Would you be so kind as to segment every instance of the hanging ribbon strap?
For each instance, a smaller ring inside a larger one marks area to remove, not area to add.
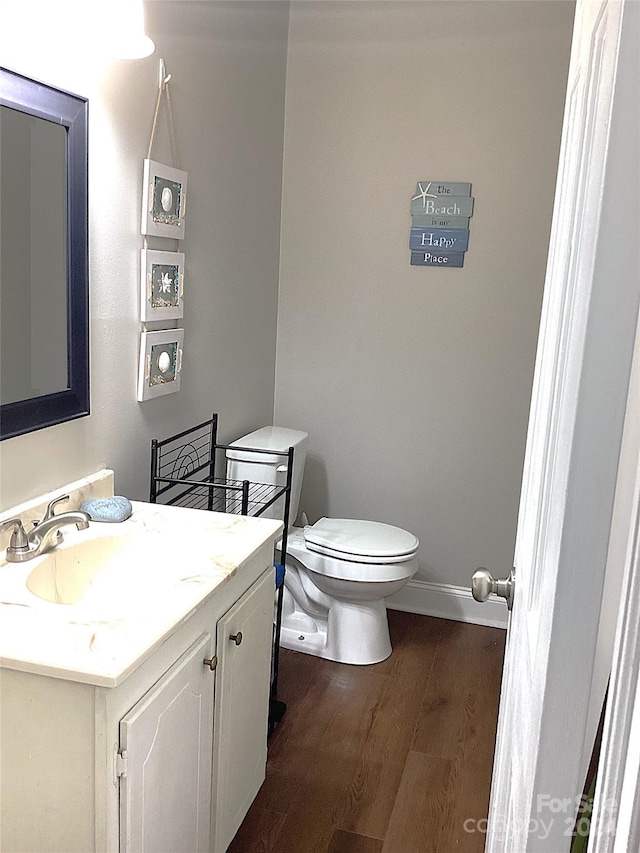
[[[164,59],[159,59],[159,82],[158,93],[147,155],[147,159],[151,159],[152,150],[163,93],[166,96],[168,121],[172,156],[172,164],[174,168],[178,168],[177,159],[177,152],[174,125],[173,120],[169,87],[169,82],[171,78],[171,74],[167,74]]]

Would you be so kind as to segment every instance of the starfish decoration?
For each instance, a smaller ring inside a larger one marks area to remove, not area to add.
[[[162,293],[170,292],[173,283],[173,279],[169,275],[169,274],[165,272],[161,280],[160,288]]]
[[[418,184],[419,194],[413,197],[412,196],[412,200],[422,199],[423,208],[426,209],[426,201],[427,197],[432,198],[437,198],[437,195],[433,194],[429,192],[429,191],[433,182],[429,182],[425,189],[420,182]]]

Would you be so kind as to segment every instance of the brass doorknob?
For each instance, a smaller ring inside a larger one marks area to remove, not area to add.
[[[209,666],[210,670],[213,671],[216,669],[217,665],[217,656],[214,655],[211,659],[206,658],[203,660],[203,664]]]
[[[241,633],[240,631],[235,634],[230,635],[230,640],[231,640],[237,645],[235,646],[239,646],[242,642],[243,637],[242,632]]]

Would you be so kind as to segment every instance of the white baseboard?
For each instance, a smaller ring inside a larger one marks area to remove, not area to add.
[[[506,628],[508,623],[508,612],[505,602],[498,598],[491,598],[482,604],[473,599],[470,588],[413,579],[402,590],[386,600],[387,608],[419,614],[488,626]]]

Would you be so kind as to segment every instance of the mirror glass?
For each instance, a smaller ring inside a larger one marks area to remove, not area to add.
[[[0,68],[0,438],[6,438],[89,414],[87,214],[87,100],[37,82]]]
[[[64,127],[1,105],[0,110],[0,232],[2,236],[2,252],[0,258],[0,279],[2,290],[2,312],[0,320],[0,404],[11,403],[67,389],[66,262],[66,132]]]

